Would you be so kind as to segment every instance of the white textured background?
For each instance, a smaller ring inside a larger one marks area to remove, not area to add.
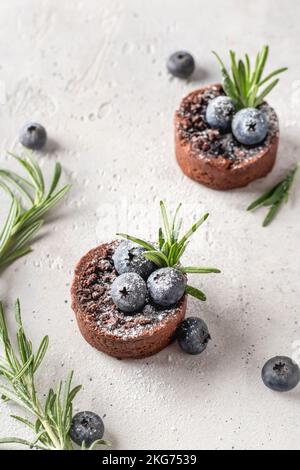
[[[266,359],[277,354],[300,356],[299,301],[299,256],[300,252],[299,191],[295,191],[290,203],[267,230],[260,228],[264,211],[249,215],[244,209],[258,194],[276,181],[298,157],[300,116],[299,16],[300,4],[298,0],[207,1],[199,0],[128,0],[124,1],[108,0],[2,0],[0,4],[0,98],[1,166],[11,166],[5,150],[17,148],[17,130],[28,119],[38,120],[46,126],[51,140],[48,150],[39,157],[48,176],[56,158],[63,164],[65,180],[73,184],[72,192],[43,229],[44,237],[36,242],[34,253],[14,264],[1,275],[0,292],[7,305],[20,296],[26,328],[36,343],[45,334],[50,333],[50,349],[38,380],[41,393],[71,369],[75,369],[75,381],[85,385],[76,402],[76,409],[91,409],[105,417],[106,437],[112,440],[116,449],[175,448],[253,449],[300,448],[299,413],[300,388],[287,395],[273,394],[262,385],[259,372]],[[207,304],[190,300],[188,314],[199,315],[208,322],[213,340],[202,357],[186,356],[174,345],[149,360],[120,362],[100,354],[83,341],[76,327],[70,305],[69,289],[73,268],[80,256],[99,242],[113,237],[116,229],[128,230],[145,237],[156,227],[158,202],[162,197],[172,206],[181,200],[188,220],[206,210],[212,214],[208,222],[195,236],[186,262],[216,265],[223,270],[223,275],[192,278],[207,294]],[[200,85],[219,80],[219,68],[210,51],[215,49],[224,56],[230,47],[253,55],[265,42],[271,45],[270,67],[288,66],[289,70],[269,99],[281,119],[281,144],[278,163],[270,176],[245,189],[220,193],[202,187],[184,177],[174,162],[172,118],[174,111],[183,95]],[[187,83],[169,77],[164,67],[169,53],[182,48],[191,51],[197,59],[198,69],[193,79]],[[9,418],[9,406],[0,405],[0,435],[26,435],[23,428],[15,425]],[[1,221],[8,207],[8,201],[1,195]]]

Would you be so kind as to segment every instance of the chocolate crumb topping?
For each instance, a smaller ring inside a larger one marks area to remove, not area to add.
[[[264,142],[258,146],[250,147],[239,143],[234,137],[232,133],[223,133],[216,129],[212,129],[205,120],[207,106],[212,99],[225,94],[221,86],[216,85],[197,95],[188,95],[183,101],[177,113],[178,121],[177,127],[179,132],[179,138],[184,141],[191,144],[192,150],[196,153],[200,153],[208,158],[216,158],[221,156],[234,164],[255,156],[269,146],[274,136],[279,135],[279,125],[277,116],[274,110],[265,102],[258,108],[266,114],[269,124],[269,132]]]

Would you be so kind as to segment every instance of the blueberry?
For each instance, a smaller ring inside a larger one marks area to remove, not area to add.
[[[28,123],[21,129],[19,138],[21,144],[27,148],[34,150],[38,150],[45,146],[47,138],[46,129],[40,124],[33,122]]]
[[[149,260],[146,259],[143,254],[146,250],[140,246],[130,241],[123,241],[118,247],[115,252],[113,256],[114,265],[116,270],[119,274],[123,274],[129,272],[133,272],[138,274],[146,280],[152,272],[156,269],[156,265]]]
[[[237,141],[244,145],[256,145],[262,142],[266,138],[268,131],[268,121],[265,114],[261,111],[257,109],[253,108],[245,108],[238,112],[234,117],[232,123],[232,130],[233,134]]]
[[[286,392],[292,390],[299,384],[300,380],[300,371],[299,367],[293,360],[288,357],[283,356],[279,356],[271,359],[267,362],[263,368],[262,373],[262,379],[265,385],[269,388],[274,391],[282,392]]]
[[[147,291],[147,287],[145,282],[142,277],[135,273],[124,273],[116,278],[112,284],[111,289],[111,296],[116,306],[122,311],[127,313],[131,313],[136,312],[142,309],[146,302]]]
[[[212,127],[220,130],[224,132],[228,131],[230,129],[234,113],[235,113],[235,107],[233,101],[229,97],[223,96],[218,96],[209,102],[206,113],[206,120],[208,124]]]
[[[193,355],[197,355],[202,353],[206,348],[208,343],[211,338],[209,333],[208,328],[205,322],[199,318],[195,317],[189,317],[183,321],[178,329],[177,333],[177,337],[179,345],[183,351],[189,354]]]
[[[102,439],[104,432],[104,425],[102,420],[97,414],[87,411],[77,413],[77,414],[73,417],[70,430],[70,436],[73,442],[81,446],[85,442],[86,447],[90,447],[96,440]]]
[[[168,70],[172,75],[176,77],[185,79],[192,75],[195,69],[195,62],[193,56],[189,53],[185,51],[178,51],[171,55],[168,60],[167,65]]]
[[[153,272],[148,279],[147,284],[148,289],[151,297],[154,302],[159,305],[165,307],[169,307],[177,303],[183,296],[185,291],[186,285],[186,279],[184,275],[179,271],[173,268],[162,268]]]

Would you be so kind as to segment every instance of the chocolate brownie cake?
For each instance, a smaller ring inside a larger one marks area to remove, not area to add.
[[[245,186],[258,178],[266,176],[272,169],[276,159],[279,139],[279,125],[277,116],[274,110],[265,102],[258,107],[266,114],[269,125],[269,129],[266,139],[260,144],[252,147],[241,144],[236,140],[231,132],[223,133],[217,129],[212,129],[207,123],[205,118],[207,107],[210,101],[219,96],[225,95],[221,85],[217,84],[208,86],[192,92],[184,98],[175,116],[175,140],[177,161],[185,174],[196,181],[214,189],[231,189]]]
[[[79,262],[75,270],[75,274],[71,290],[72,300],[72,307],[75,313],[80,330],[85,339],[94,347],[103,352],[117,358],[142,358],[155,354],[167,346],[172,340],[177,327],[184,319],[186,310],[187,300],[185,295],[174,308],[162,308],[152,303],[149,298],[142,311],[133,315],[126,314],[118,309],[112,300],[110,294],[111,285],[117,276],[112,257],[119,243],[117,240],[113,242],[101,245],[87,253]]]

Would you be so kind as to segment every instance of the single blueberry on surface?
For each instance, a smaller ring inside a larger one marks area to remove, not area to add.
[[[208,328],[205,322],[199,318],[195,317],[190,317],[185,319],[179,327],[177,333],[177,337],[178,343],[182,350],[187,353],[193,355],[197,355],[202,353],[206,348],[211,337],[209,333]]]
[[[179,271],[173,268],[162,268],[153,272],[148,279],[147,285],[151,298],[157,305],[165,307],[169,307],[177,303],[183,296],[185,292],[186,286],[186,277]]]
[[[209,102],[206,113],[206,120],[209,125],[213,128],[219,129],[224,132],[230,130],[232,121],[235,111],[235,107],[233,101],[229,97],[223,96],[218,96]]]
[[[96,440],[102,439],[104,432],[104,425],[102,420],[97,414],[87,411],[77,413],[74,417],[73,417],[70,430],[70,436],[73,442],[80,446],[85,442],[86,447],[90,447]]]
[[[142,277],[135,273],[124,273],[115,279],[111,286],[111,296],[113,301],[118,308],[122,311],[128,313],[138,312],[140,310],[145,306],[147,294],[147,287],[145,282]]]
[[[20,142],[23,146],[32,150],[38,150],[44,147],[47,139],[47,134],[45,128],[40,124],[33,122],[28,123],[21,129],[19,138]]]
[[[262,372],[262,379],[265,385],[269,388],[274,391],[283,392],[287,392],[295,388],[299,384],[300,380],[300,371],[299,367],[291,358],[283,356],[278,356],[269,360],[264,366]]]
[[[185,79],[192,75],[195,69],[195,62],[193,56],[189,53],[185,51],[179,51],[172,54],[169,58],[167,64],[167,69],[172,75],[176,77]]]
[[[152,272],[156,269],[156,265],[151,261],[146,259],[143,254],[146,250],[140,246],[130,241],[127,240],[120,243],[115,252],[113,256],[113,260],[115,268],[118,274],[122,274],[130,272],[133,272],[138,274],[146,280]]]
[[[258,109],[252,108],[245,108],[238,112],[234,117],[232,123],[232,130],[233,134],[237,141],[244,145],[257,145],[263,142],[267,135],[269,127],[267,118],[265,114]]]

